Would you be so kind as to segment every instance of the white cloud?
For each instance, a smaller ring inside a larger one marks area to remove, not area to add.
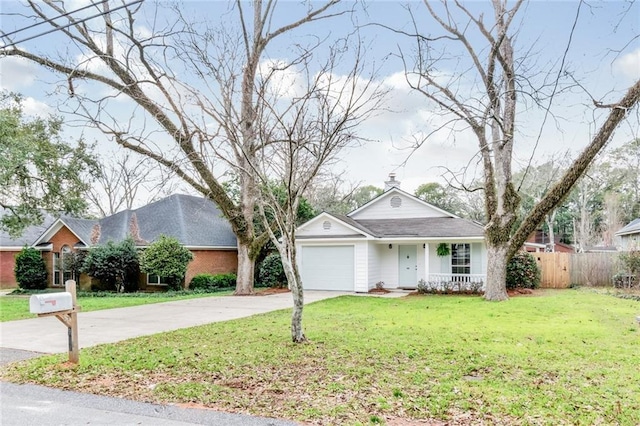
[[[617,60],[614,64],[614,69],[619,73],[634,80],[640,78],[640,48],[637,48],[636,50],[624,55]]]
[[[30,116],[44,116],[49,115],[52,111],[51,107],[46,104],[31,97],[24,97],[22,104],[24,114]]]
[[[36,79],[38,68],[31,62],[23,58],[17,57],[5,57],[0,62],[0,73],[2,77],[0,80],[0,88],[5,90],[19,92],[20,90],[33,85]]]

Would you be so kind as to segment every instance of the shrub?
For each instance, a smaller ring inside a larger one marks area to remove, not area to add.
[[[99,279],[104,286],[103,289],[114,290],[118,292],[128,291],[127,292],[137,291],[138,287],[139,269],[138,256],[134,241],[130,238],[118,243],[110,241],[105,246],[98,246],[90,249],[84,260],[82,267],[82,272],[87,274],[92,277]]]
[[[16,280],[20,288],[34,290],[47,288],[47,277],[48,275],[45,263],[39,251],[33,248],[24,247],[16,256],[16,258],[14,271]]]
[[[534,289],[539,287],[541,276],[540,270],[534,257],[530,254],[526,252],[519,252],[514,255],[507,265],[506,282],[507,289],[524,288]]]
[[[189,285],[189,290],[211,292],[226,288],[233,288],[236,284],[237,276],[231,273],[227,274],[220,274],[214,275],[205,273],[194,276]]]
[[[142,271],[148,274],[157,275],[168,279],[168,286],[170,290],[178,290],[182,288],[182,284],[185,276],[188,264],[193,258],[193,254],[179,242],[176,238],[160,235],[159,239],[150,244],[140,255],[140,266]]]
[[[263,286],[274,287],[286,287],[288,283],[281,261],[280,255],[276,253],[272,253],[265,257],[259,266],[258,279]]]

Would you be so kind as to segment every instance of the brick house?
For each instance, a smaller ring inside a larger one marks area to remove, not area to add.
[[[194,275],[201,273],[228,273],[237,271],[237,245],[236,238],[228,222],[214,203],[207,199],[186,195],[176,194],[134,210],[128,210],[97,220],[62,217],[55,220],[43,231],[30,240],[30,245],[41,251],[49,273],[49,287],[63,286],[67,279],[75,278],[83,290],[91,287],[91,278],[83,274],[79,277],[72,277],[71,271],[65,271],[63,259],[66,254],[86,250],[93,246],[101,245],[110,241],[119,242],[131,235],[138,247],[143,249],[162,235],[173,237],[192,252],[194,257],[188,266],[185,281],[187,287]],[[161,277],[140,273],[139,289],[161,288],[166,284]],[[2,264],[2,276],[9,272],[13,278],[13,266]],[[15,279],[11,282],[16,286]]]

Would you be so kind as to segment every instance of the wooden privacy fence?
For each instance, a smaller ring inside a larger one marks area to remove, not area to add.
[[[531,253],[536,259],[541,271],[541,288],[567,288],[571,285],[590,286],[608,286],[612,285],[612,278],[618,271],[617,262],[618,253],[557,253]]]

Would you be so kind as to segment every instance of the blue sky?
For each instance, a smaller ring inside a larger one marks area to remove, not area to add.
[[[640,4],[623,1],[608,1],[591,3],[535,1],[526,4],[519,13],[515,39],[516,55],[536,83],[558,74],[579,5],[580,13],[565,61],[565,67],[581,85],[556,94],[546,125],[541,128],[544,114],[522,98],[515,149],[515,169],[527,162],[537,145],[534,161],[541,162],[568,149],[576,153],[593,134],[605,111],[593,109],[591,97],[607,103],[616,101],[640,74]],[[428,16],[422,2],[368,1],[364,10],[360,6],[355,14],[317,23],[280,40],[267,52],[271,59],[286,59],[291,42],[307,42],[314,37],[341,37],[352,32],[356,24],[361,26],[361,36],[368,47],[366,61],[379,67],[376,79],[390,90],[386,112],[379,114],[362,128],[361,133],[372,141],[363,147],[347,150],[339,167],[347,170],[347,178],[352,181],[381,186],[388,173],[394,171],[406,190],[413,191],[421,182],[442,181],[443,166],[457,171],[472,162],[477,149],[473,137],[468,133],[439,133],[429,140],[402,166],[410,151],[408,147],[413,137],[429,130],[436,117],[435,108],[406,86],[399,51],[410,57],[414,45],[411,39],[382,28],[375,23],[410,32],[413,26],[408,9],[412,10],[421,33],[435,36],[442,33]],[[25,94],[31,112],[55,112],[59,102],[63,100],[53,84],[58,78],[28,63],[5,58],[0,60],[0,87]],[[181,7],[184,13],[213,22],[222,21],[234,27],[236,14],[226,2],[187,1]],[[22,44],[23,48],[36,52],[74,51],[62,36],[53,34]],[[0,3],[2,31],[7,32],[25,25],[25,20],[13,14],[25,10],[19,2],[5,0]],[[616,133],[612,146],[618,145],[639,136],[637,111]],[[286,22],[302,10],[301,1],[281,1],[278,5],[278,17]],[[116,150],[115,143],[87,130],[87,137],[97,139],[102,153]],[[486,1],[466,2],[472,11],[484,11],[488,21],[492,18]],[[453,61],[444,65],[442,72],[456,73],[469,62],[463,56],[453,69]],[[454,46],[446,46],[445,53],[457,58]],[[87,1],[76,0],[67,8],[74,9]],[[20,37],[37,33],[43,26]],[[481,41],[477,36],[470,36],[474,43]],[[69,134],[76,134],[79,129],[69,129]]]

